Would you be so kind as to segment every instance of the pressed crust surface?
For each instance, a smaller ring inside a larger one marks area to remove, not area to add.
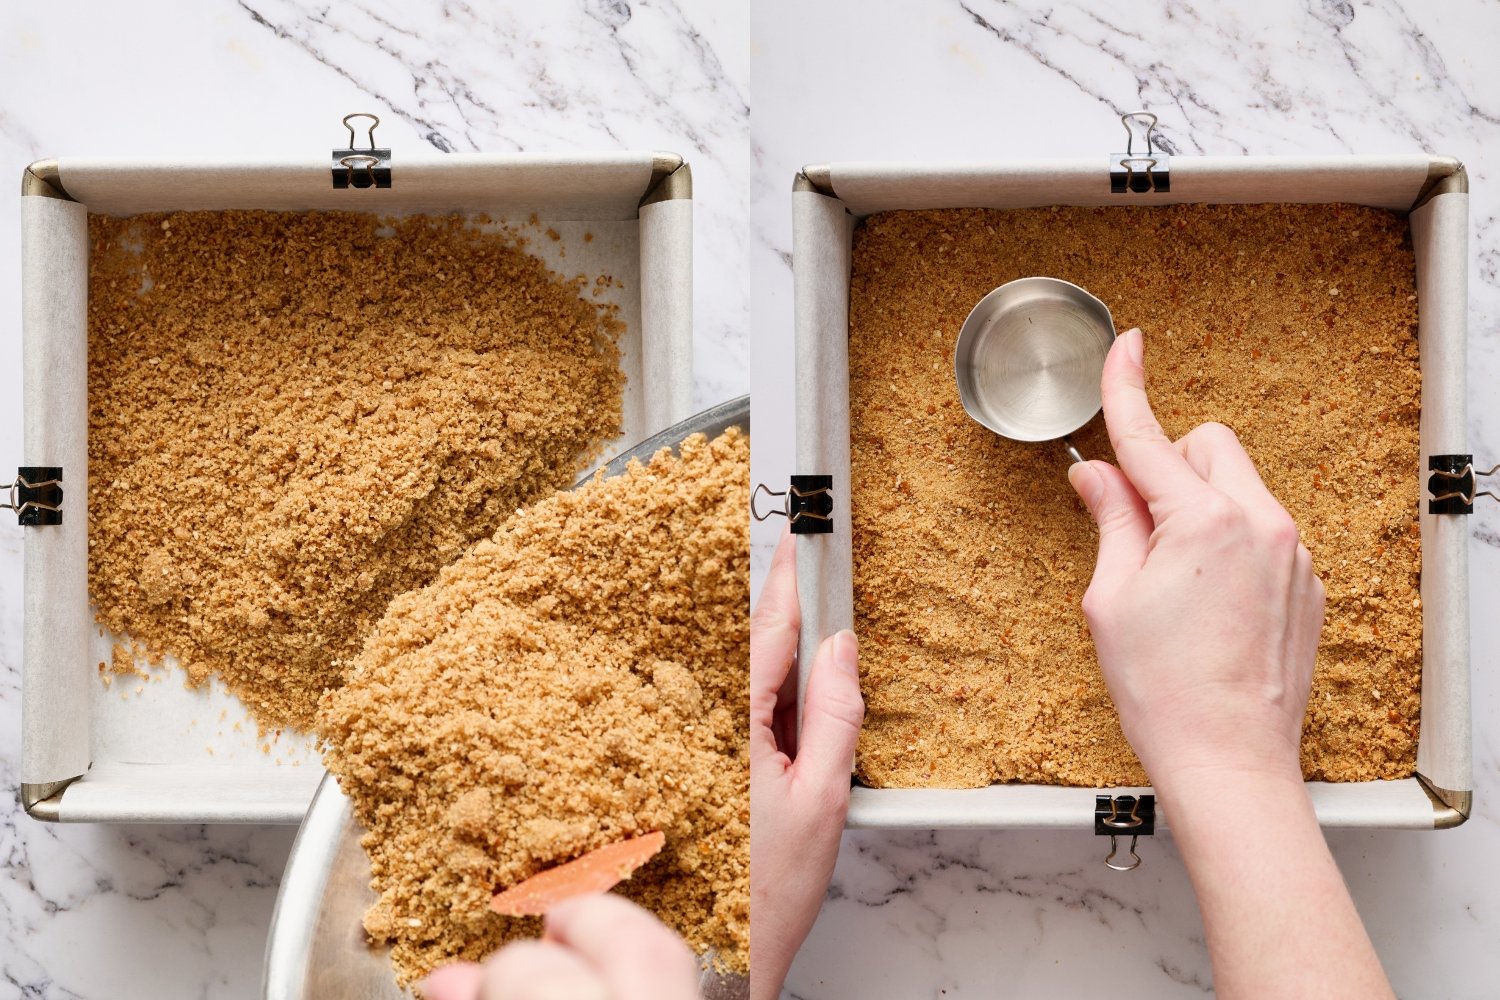
[[[1066,457],[1060,444],[1020,444],[1000,438],[967,418],[957,397],[952,355],[962,321],[983,295],[1014,278],[1045,274],[1077,283],[1108,304],[1118,329],[1143,328],[1148,391],[1162,426],[1173,439],[1211,419],[1235,429],[1273,494],[1292,512],[1328,590],[1327,615],[1301,750],[1305,777],[1339,782],[1406,777],[1414,772],[1421,664],[1417,498],[1419,400],[1414,262],[1405,221],[1390,212],[1353,206],[1259,206],[891,212],[870,217],[855,234],[850,313],[850,385],[855,613],[867,714],[857,759],[857,777],[875,787],[974,787],[1010,781],[1092,786],[1144,784],[1147,778],[1121,733],[1079,605],[1094,565],[1098,533],[1066,482]],[[1100,419],[1074,438],[1086,457],[1113,459]]]

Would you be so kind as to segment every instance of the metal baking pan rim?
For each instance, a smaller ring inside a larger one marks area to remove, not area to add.
[[[812,192],[835,198],[838,197],[832,186],[831,169],[831,164],[814,164],[805,166],[794,177],[793,192]]]
[[[1466,167],[1461,161],[1453,157],[1433,155],[1430,160],[1427,178],[1409,210],[1416,210],[1438,195],[1452,193],[1467,193],[1469,189]]]
[[[55,158],[36,160],[24,169],[22,183],[22,195],[46,197],[67,201],[76,201],[66,191],[61,182],[60,176],[59,161]]]
[[[39,822],[68,823],[120,822],[116,819],[77,816],[81,801],[94,801],[75,788],[100,777],[96,767],[102,762],[92,753],[85,757],[79,773],[52,780],[18,782],[17,797],[26,815]],[[690,165],[677,152],[652,151],[652,172],[645,189],[654,196],[643,199],[641,206],[667,200],[692,200]],[[28,198],[53,200],[87,206],[63,186],[60,173],[64,158],[44,157],[23,167],[21,182],[23,205]],[[164,813],[128,820],[132,822],[225,822],[219,817],[168,814]],[[274,815],[255,821],[282,824],[297,824],[305,811],[305,800],[296,810],[278,809]],[[456,154],[436,162],[440,165],[462,160],[465,154]],[[587,152],[581,158],[593,159]]]
[[[1423,790],[1432,801],[1434,812],[1434,830],[1451,829],[1462,825],[1472,816],[1473,798],[1472,790],[1452,790],[1439,787],[1418,771],[1415,776]]]
[[[1394,780],[1413,782],[1432,804],[1432,830],[1452,829],[1464,824],[1473,814],[1473,790],[1454,790],[1441,787],[1417,770],[1408,778]],[[877,829],[935,829],[952,827],[952,823],[932,820],[931,815],[912,815],[893,823],[889,818],[873,819],[863,815],[863,810],[856,808],[849,827]],[[1055,794],[1139,794],[1153,790],[1148,786],[1093,787],[1088,786],[1038,785],[1020,782],[1022,787],[1045,790]],[[1037,825],[1024,823],[995,826],[980,822],[974,828],[1005,829],[1070,828],[1074,825],[1083,830],[1083,824],[1055,823]],[[851,787],[861,797],[883,792],[905,790],[876,788],[851,777]],[[910,789],[914,791],[933,791],[956,795],[977,792],[1006,785],[1001,783],[973,789]],[[1386,783],[1379,779],[1368,782],[1342,783],[1343,787],[1354,785],[1378,785]],[[1167,824],[1159,819],[1162,829]]]
[[[20,787],[20,795],[23,808],[29,817],[43,822],[61,822],[61,807],[63,795],[68,787],[83,776],[79,775],[56,781],[37,783],[22,783]]]
[[[692,200],[692,181],[690,165],[678,154],[657,152],[653,172],[638,207],[643,208],[648,205],[671,200]]]
[[[651,170],[637,205],[638,209],[661,202],[673,200],[691,200],[693,191],[690,165],[680,153],[653,149]],[[33,161],[23,171],[22,196],[46,197],[78,203],[78,199],[67,191],[61,180],[60,161],[56,156]],[[440,163],[461,161],[465,154],[456,153],[435,162]]]
[[[1466,167],[1462,161],[1455,157],[1438,154],[1429,154],[1428,175],[1408,211],[1414,211],[1437,195],[1449,193],[1467,193],[1469,189]],[[832,175],[833,163],[806,164],[794,177],[793,192],[812,192],[835,198],[839,197],[833,185]]]
[[[1443,787],[1420,771],[1415,771],[1406,781],[1412,794],[1417,796],[1416,802],[1408,802],[1409,807],[1426,800],[1417,815],[1426,814],[1431,825],[1423,824],[1418,829],[1448,829],[1462,824],[1472,815],[1473,791]],[[1433,201],[1441,194],[1468,194],[1468,181],[1465,165],[1457,158],[1426,153],[1426,176],[1415,195],[1411,208],[1404,211],[1393,205],[1389,208],[1399,214],[1407,214]],[[797,193],[815,193],[842,202],[842,197],[833,187],[831,174],[838,164],[812,164],[805,167],[794,176],[793,191]],[[893,824],[888,816],[871,822],[858,822],[854,826],[932,829],[950,824],[929,822],[926,817],[905,817]],[[1002,822],[998,824],[965,823],[976,828],[1013,829],[1031,828],[1025,823]],[[854,786],[863,795],[878,791],[855,782]],[[885,164],[921,168],[923,164]],[[1394,828],[1381,823],[1372,828]],[[1263,161],[1275,157],[1256,157]]]

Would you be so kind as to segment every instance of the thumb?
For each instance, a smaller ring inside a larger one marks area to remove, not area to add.
[[[1121,471],[1106,461],[1075,462],[1068,470],[1069,481],[1093,516],[1100,533],[1099,550],[1094,577],[1095,581],[1122,582],[1141,568],[1145,562],[1154,525],[1146,503]]]
[[[846,802],[858,735],[864,718],[864,706],[859,688],[858,645],[853,631],[843,630],[825,639],[819,648],[810,671],[803,704],[803,725],[794,766],[797,780],[812,787],[819,802]]]

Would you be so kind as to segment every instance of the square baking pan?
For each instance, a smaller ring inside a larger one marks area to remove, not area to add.
[[[1308,784],[1317,814],[1323,826],[1422,829],[1455,827],[1469,816],[1472,799],[1466,512],[1472,504],[1431,499],[1451,481],[1428,470],[1468,461],[1465,437],[1467,262],[1467,178],[1458,160],[1428,155],[1297,157],[1117,155],[1109,158],[997,163],[841,163],[807,167],[794,179],[793,206],[796,360],[796,485],[830,521],[802,519],[796,566],[802,607],[801,683],[821,639],[853,624],[848,353],[850,276],[853,234],[861,218],[883,211],[952,208],[1017,209],[1050,206],[1142,206],[1193,203],[1352,203],[1408,213],[1416,260],[1421,375],[1420,466],[1411,471],[1424,485],[1420,506],[1423,663],[1417,775],[1406,780]],[[1114,800],[1151,794],[1151,790],[998,784],[976,789],[875,789],[854,782],[848,818],[849,827],[914,828],[1069,828],[1111,832],[1103,822]]]
[[[616,303],[627,326],[619,342],[626,380],[622,436],[608,446],[603,459],[688,416],[691,402],[692,210],[690,167],[676,154],[647,151],[580,155],[404,154],[374,147],[373,134],[367,148],[312,151],[305,157],[179,161],[70,157],[33,163],[24,173],[22,196],[24,448],[20,478],[31,484],[61,479],[61,514],[36,506],[27,511],[24,547],[24,604],[22,801],[31,816],[56,821],[299,823],[323,773],[311,735],[288,732],[262,737],[241,703],[217,684],[189,691],[179,668],[103,681],[96,665],[109,660],[114,638],[95,626],[88,595],[87,396],[88,214],[126,216],[149,212],[238,209],[361,211],[383,216],[422,213],[462,213],[557,231],[559,239],[529,239],[525,248],[562,274],[609,274],[618,280],[600,300]],[[20,487],[19,503],[33,497],[51,507],[57,496]]]

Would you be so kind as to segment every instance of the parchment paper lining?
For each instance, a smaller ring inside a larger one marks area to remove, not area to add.
[[[188,692],[177,670],[158,680],[116,677],[107,689],[98,679],[97,662],[108,659],[112,636],[99,636],[87,598],[87,364],[86,360],[87,214],[230,208],[364,210],[383,215],[434,212],[482,213],[523,226],[530,251],[564,275],[607,273],[621,280],[602,299],[618,304],[628,327],[620,342],[625,373],[624,432],[605,454],[610,455],[691,414],[691,201],[679,198],[636,209],[651,174],[652,153],[581,157],[465,155],[426,161],[396,159],[393,189],[333,190],[326,163],[218,161],[182,164],[91,158],[64,158],[59,165],[62,185],[81,204],[44,197],[23,197],[26,464],[65,467],[64,524],[26,532],[26,646],[23,670],[23,783],[36,784],[85,776],[63,793],[62,819],[152,822],[299,822],[322,772],[308,735],[287,733],[261,739],[241,704],[218,686]],[[524,224],[534,211],[540,218],[536,229]]]
[[[98,214],[125,215],[162,211],[255,208],[273,210],[348,210],[352,203],[374,212],[487,212],[496,217],[524,218],[533,212],[552,220],[634,220],[653,168],[653,153],[634,152],[565,156],[479,153],[447,156],[407,156],[397,150],[392,159],[393,187],[337,190],[331,184],[331,159],[210,158],[172,161],[105,157],[66,157],[59,162],[60,181],[70,196]]]
[[[1430,156],[1312,157],[1172,157],[1170,193],[1122,199],[1109,195],[1103,159],[1007,164],[834,164],[828,170],[837,198],[802,190],[793,194],[794,266],[797,350],[797,473],[833,475],[834,533],[798,538],[798,582],[802,605],[801,683],[821,639],[852,624],[852,557],[849,533],[848,301],[853,227],[858,217],[885,210],[972,207],[1008,209],[1054,205],[1347,202],[1405,211],[1427,180]],[[1418,771],[1441,789],[1471,790],[1470,678],[1468,649],[1467,524],[1462,517],[1427,515],[1422,505],[1424,669]],[[1467,194],[1456,192],[1437,196],[1410,216],[1417,263],[1423,391],[1421,470],[1429,453],[1465,453]],[[970,790],[891,790],[854,786],[848,820],[849,827],[1091,828],[1095,789],[1005,784]],[[1433,805],[1416,778],[1392,782],[1308,783],[1320,821],[1326,826],[1432,829]]]

